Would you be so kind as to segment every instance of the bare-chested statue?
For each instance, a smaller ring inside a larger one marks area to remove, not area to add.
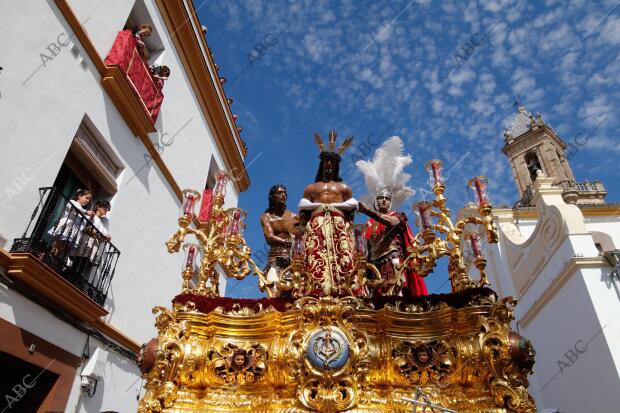
[[[346,286],[350,281],[354,267],[353,247],[349,227],[358,203],[352,196],[352,191],[342,180],[339,175],[340,156],[351,143],[353,138],[347,138],[336,151],[336,131],[331,131],[327,148],[319,135],[315,133],[315,141],[321,149],[319,168],[314,182],[304,189],[304,198],[298,203],[302,222],[306,224],[305,251],[305,269],[312,279],[304,288],[303,294],[324,295],[339,295],[347,293]]]
[[[294,213],[286,209],[287,191],[283,185],[274,185],[269,192],[269,206],[261,216],[260,221],[266,241],[270,247],[267,263],[264,271],[267,275],[267,281],[271,284],[267,285],[269,297],[273,297],[281,295],[277,289],[278,273],[290,265],[291,233],[293,226],[299,224],[299,217]]]

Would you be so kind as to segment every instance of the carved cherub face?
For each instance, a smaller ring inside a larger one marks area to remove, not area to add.
[[[417,348],[411,347],[407,349],[406,355],[407,362],[411,365],[415,364],[424,366],[430,363],[432,358],[431,354],[429,350],[426,346],[422,346]]]
[[[413,347],[409,347],[406,352],[406,356],[407,362],[413,364],[415,360],[415,353]]]
[[[239,354],[234,357],[234,362],[235,366],[239,367],[244,365],[245,363],[245,356],[241,354]]]
[[[422,365],[426,365],[431,362],[432,356],[427,346],[423,346],[416,349],[416,359],[417,363]]]
[[[237,370],[240,370],[244,368],[247,363],[247,355],[246,351],[242,349],[237,349],[239,350],[236,350],[233,356],[232,363],[232,367]]]

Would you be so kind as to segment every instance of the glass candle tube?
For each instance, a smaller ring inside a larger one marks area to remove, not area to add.
[[[427,230],[431,229],[432,222],[431,211],[431,204],[427,201],[421,201],[412,205],[412,209],[417,216],[419,220],[420,225],[423,230]]]
[[[193,268],[194,262],[195,252],[195,248],[194,246],[190,246],[187,251],[186,263],[185,267],[187,268],[185,269]]]
[[[434,159],[427,162],[425,168],[429,174],[430,178],[435,185],[444,185],[444,179],[442,175],[442,164],[441,160]]]
[[[200,198],[200,196],[198,192],[194,190],[187,189],[183,191],[183,195],[182,212],[181,210],[182,215],[186,217],[187,219],[192,220],[194,216],[194,209],[197,202]]]
[[[487,195],[486,190],[488,182],[487,178],[483,176],[479,176],[471,179],[469,185],[475,191],[478,201],[479,205],[489,204],[490,203]]]
[[[367,247],[366,240],[365,236],[366,226],[362,224],[355,224],[352,229],[355,256],[360,257],[367,257]]]
[[[225,197],[226,193],[226,186],[228,179],[228,177],[226,171],[219,171],[216,176],[216,183],[214,191],[214,196],[217,197]]]
[[[469,240],[474,257],[479,257],[482,255],[481,250],[478,234],[477,232],[472,232],[470,233],[469,234]]]
[[[292,237],[291,256],[293,260],[303,260],[305,253],[304,241],[304,237],[305,227],[299,225],[295,225],[292,232]]]
[[[241,212],[239,209],[233,208],[230,212],[230,221],[228,229],[228,234],[232,236],[236,236],[239,235],[240,229]]]
[[[183,245],[183,250],[185,254],[183,265],[183,271],[189,270],[193,272],[195,267],[196,259],[199,258],[200,252],[199,245],[192,243],[187,243]]]

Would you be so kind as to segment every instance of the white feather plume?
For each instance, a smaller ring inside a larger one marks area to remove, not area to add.
[[[356,165],[364,175],[366,185],[368,189],[368,195],[363,197],[361,200],[370,198],[370,202],[374,202],[378,190],[382,188],[388,188],[392,194],[392,209],[397,209],[406,199],[415,194],[415,190],[407,185],[411,177],[408,173],[404,172],[404,168],[413,162],[410,155],[403,155],[404,144],[399,136],[393,136],[385,141],[375,152],[372,161],[358,160]]]

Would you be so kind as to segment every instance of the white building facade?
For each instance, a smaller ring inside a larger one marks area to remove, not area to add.
[[[150,310],[157,305],[169,305],[170,298],[179,293],[181,285],[181,257],[168,255],[164,243],[175,230],[181,206],[181,188],[211,188],[217,170],[231,170],[233,178],[228,184],[226,206],[236,206],[239,194],[250,185],[243,164],[246,151],[215,65],[191,0],[118,0],[99,2],[83,0],[58,0],[47,2],[3,2],[0,6],[2,71],[0,82],[0,123],[3,127],[0,152],[0,370],[11,373],[1,380],[0,409],[4,412],[30,411],[53,412],[135,412],[141,387],[140,373],[133,356],[155,333]],[[92,230],[78,242],[90,252],[81,256],[84,267],[76,271],[77,257],[54,247],[72,248],[52,237],[68,200],[79,189],[89,189],[94,200],[106,200],[111,206],[106,225],[112,241],[105,243]],[[148,66],[167,66],[172,74],[161,89],[150,83],[143,89],[130,72],[105,61],[118,40],[118,32],[146,23],[152,27],[152,34],[145,42],[150,57],[139,61],[146,80],[153,81]],[[94,380],[82,390],[79,382],[94,367]],[[154,95],[158,96],[157,111],[152,104]],[[88,236],[99,241],[86,242]]]
[[[507,141],[503,151],[508,155],[522,199],[511,209],[494,209],[494,216],[500,235],[499,243],[486,246],[487,269],[492,288],[502,297],[512,296],[518,300],[514,329],[531,340],[536,351],[536,362],[529,390],[534,397],[540,412],[618,412],[618,395],[620,391],[620,319],[616,316],[620,311],[620,280],[617,266],[620,253],[620,204],[605,204],[606,191],[600,182],[576,183],[565,156],[566,146],[559,136],[539,118],[535,119],[520,107],[512,128],[504,133]],[[472,210],[464,209],[460,214],[471,214]]]

